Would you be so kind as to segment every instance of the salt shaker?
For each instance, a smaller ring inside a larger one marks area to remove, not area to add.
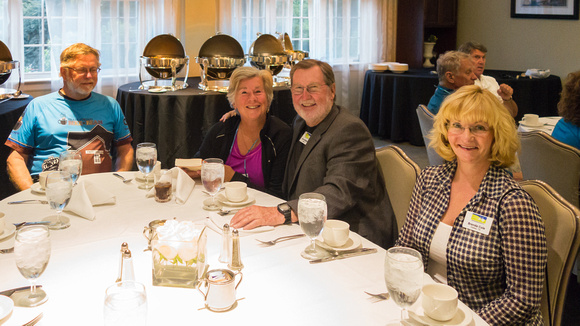
[[[121,246],[120,254],[119,259],[118,272],[118,276],[116,280],[116,282],[120,282],[122,280],[123,262],[123,255],[126,249],[127,251],[128,249],[128,244],[125,242],[123,242]]]
[[[231,235],[229,224],[225,223],[223,227],[222,238],[222,246],[219,258],[218,257],[219,262],[226,263],[230,263],[231,255],[232,244]]]
[[[228,267],[232,270],[236,271],[240,271],[244,266],[241,260],[240,241],[239,237],[239,233],[237,229],[232,230],[232,256],[231,261],[228,265]]]
[[[131,253],[130,249],[126,249],[123,254],[123,259],[121,275],[121,281],[134,281],[135,279],[133,264]]]

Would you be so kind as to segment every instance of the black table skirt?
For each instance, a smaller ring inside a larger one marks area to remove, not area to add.
[[[367,71],[364,84],[360,115],[372,134],[397,142],[407,141],[412,144],[420,146],[424,144],[416,112],[419,104],[427,104],[433,94],[438,83],[437,75],[426,69],[412,69],[402,75],[389,72],[379,72]],[[561,81],[558,76],[553,76],[543,79],[515,78],[522,72],[494,70],[486,70],[484,74],[496,78],[499,84],[506,83],[514,89],[513,97],[517,104],[519,109],[516,121],[520,120],[525,113],[535,113],[541,116],[557,116],[557,106],[562,88]]]
[[[0,146],[0,199],[8,197],[16,192],[9,179],[6,169],[7,168],[6,163],[7,158],[11,151],[11,149],[4,144],[13,128],[16,123],[24,111],[27,105],[32,101],[32,96],[25,99],[13,100],[9,100],[0,104],[0,138],[2,142]]]
[[[138,90],[139,82],[127,84],[120,87],[117,94],[117,99],[124,113],[132,134],[134,148],[140,142],[153,142],[157,144],[158,158],[164,169],[173,167],[176,158],[192,158],[198,150],[206,133],[221,117],[225,113],[231,109],[225,93],[198,90],[199,78],[188,78],[189,88],[173,92],[159,93],[150,93],[146,91]],[[296,115],[292,105],[291,93],[289,87],[275,87],[273,100],[270,109],[270,113],[280,118],[290,125]]]

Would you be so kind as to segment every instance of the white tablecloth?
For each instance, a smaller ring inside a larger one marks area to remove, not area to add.
[[[550,135],[551,135],[553,131],[555,126],[557,123],[561,118],[560,116],[552,116],[548,117],[541,117],[540,116],[539,121],[542,125],[538,127],[532,127],[523,125],[520,121],[518,128],[518,131],[525,132],[527,132],[537,130],[543,131]]]
[[[234,325],[238,323],[260,325],[384,325],[399,318],[400,310],[392,300],[376,301],[362,291],[386,292],[383,273],[385,252],[381,247],[377,253],[343,260],[312,265],[299,254],[309,243],[307,237],[279,243],[272,247],[262,247],[255,239],[271,239],[285,235],[302,233],[298,225],[276,227],[273,231],[241,237],[242,260],[244,264],[243,278],[236,295],[241,299],[233,310],[223,313],[215,313],[205,309],[202,295],[197,290],[152,286],[151,265],[151,251],[143,252],[147,241],[142,235],[143,228],[151,221],[157,219],[170,219],[204,221],[209,214],[202,209],[202,202],[209,197],[202,192],[202,188],[198,183],[187,203],[179,205],[174,202],[158,203],[152,198],[145,198],[145,191],[137,188],[137,183],[122,184],[121,180],[108,173],[81,177],[107,189],[117,196],[116,205],[96,207],[96,219],[91,221],[65,213],[71,220],[71,228],[51,232],[52,254],[47,268],[38,281],[50,297],[45,304],[34,308],[16,307],[11,316],[0,322],[6,325],[21,325],[43,311],[44,317],[38,325],[102,325],[104,292],[116,280],[121,242],[128,242],[133,255],[136,280],[145,284],[148,298],[148,325]],[[48,205],[34,204],[8,205],[9,201],[45,198],[28,190],[0,201],[0,212],[6,213],[7,223],[40,220],[44,217],[53,214]],[[15,266],[14,254],[0,254],[0,290],[27,285],[27,280],[22,277]],[[218,259],[222,239],[216,232],[208,231],[208,261],[211,269],[226,267]],[[259,205],[274,206],[282,200],[251,189],[249,193]],[[0,242],[0,248],[11,247],[14,240],[10,238]],[[364,238],[363,247],[378,247]],[[476,325],[485,325],[482,319],[474,314]],[[133,177],[136,172],[125,172],[124,176]]]

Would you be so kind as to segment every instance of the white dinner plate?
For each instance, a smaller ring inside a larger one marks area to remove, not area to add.
[[[424,325],[431,325],[436,326],[440,325],[451,326],[465,326],[470,325],[473,318],[472,314],[470,310],[466,305],[459,301],[458,305],[458,309],[456,314],[451,320],[445,321],[438,321],[426,316],[422,307],[420,303],[411,309],[409,309],[409,315],[411,318]]]
[[[539,122],[538,124],[534,125],[526,123],[522,121],[520,121],[520,124],[526,127],[539,128],[544,126],[544,123]]]
[[[7,224],[6,225],[4,231],[1,235],[0,233],[0,240],[5,239],[15,233],[16,227],[14,224],[9,223]]]
[[[45,194],[45,189],[42,189],[39,183],[35,183],[30,187],[31,191],[37,193],[41,194]]]
[[[10,98],[11,98],[15,100],[21,99],[25,99],[31,97],[29,96],[31,95],[22,93],[18,96],[11,95]]]
[[[157,88],[151,89],[152,88],[148,89],[148,92],[153,93],[164,93],[168,91],[167,89],[163,88]]]
[[[2,295],[0,295],[0,321],[6,317],[12,312],[14,305],[14,303],[12,299],[6,296]]]
[[[359,236],[352,232],[351,233],[350,231],[349,238],[346,243],[342,246],[338,247],[331,246],[323,241],[317,240],[316,239],[316,244],[321,247],[327,250],[346,251],[347,251],[359,248],[361,245],[361,241],[360,236]]]
[[[255,198],[253,197],[248,195],[245,200],[244,200],[240,202],[230,202],[224,194],[218,194],[216,197],[217,200],[224,205],[229,206],[235,207],[239,207],[249,205],[254,203],[255,202]]]

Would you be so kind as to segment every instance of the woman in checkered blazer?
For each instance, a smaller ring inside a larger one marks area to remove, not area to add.
[[[443,165],[427,167],[421,174],[415,186],[406,222],[397,241],[398,246],[412,247],[422,253],[425,269],[436,281],[449,284],[458,291],[460,299],[491,325],[543,325],[540,307],[547,253],[544,228],[537,206],[529,195],[517,183],[505,169],[514,162],[519,143],[514,120],[493,94],[476,86],[464,86],[446,98],[435,118],[430,144],[447,162]]]

